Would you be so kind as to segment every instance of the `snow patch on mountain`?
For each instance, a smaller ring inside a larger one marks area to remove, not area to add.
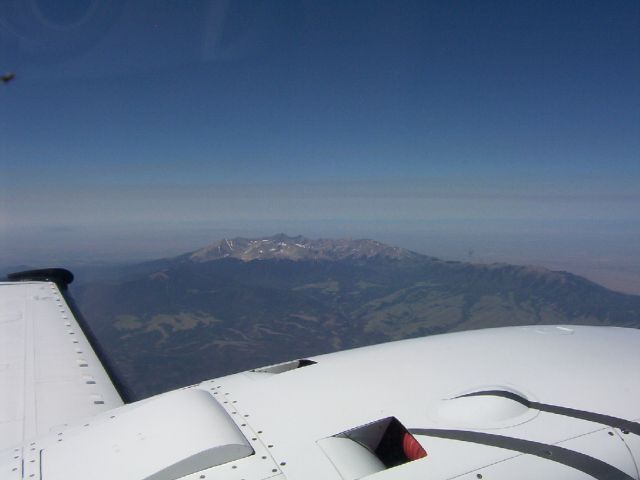
[[[205,262],[230,257],[246,261],[271,259],[304,260],[337,260],[375,257],[398,260],[415,258],[421,255],[402,248],[390,246],[373,240],[365,239],[310,239],[300,236],[291,237],[284,234],[279,234],[271,237],[254,239],[240,238],[224,239],[217,243],[198,250],[189,255],[189,259],[194,262]]]

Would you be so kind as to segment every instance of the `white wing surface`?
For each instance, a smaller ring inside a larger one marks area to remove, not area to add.
[[[640,330],[609,327],[563,326],[508,327],[437,335],[306,358],[231,375],[123,405],[128,395],[116,378],[110,382],[110,362],[104,356],[82,316],[75,318],[62,293],[72,274],[57,270],[68,279],[41,274],[48,271],[16,273],[21,282],[0,284],[0,480],[192,480],[207,479],[252,480],[283,479],[326,480],[466,480],[489,479],[640,480]],[[34,280],[53,277],[57,283]]]
[[[84,334],[56,283],[40,281],[0,282],[0,450],[28,443],[31,439],[47,433],[53,427],[95,415],[123,404],[123,402]]]

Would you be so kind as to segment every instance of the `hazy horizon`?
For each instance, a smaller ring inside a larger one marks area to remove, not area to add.
[[[25,231],[11,239],[11,244],[21,246],[6,250],[0,255],[0,268],[6,269],[23,265],[36,268],[59,266],[70,268],[92,266],[127,264],[176,256],[215,243],[225,238],[243,237],[254,238],[271,236],[280,232],[293,236],[300,234],[310,238],[369,238],[442,259],[476,263],[506,263],[539,266],[555,270],[565,270],[585,277],[613,290],[640,295],[640,261],[630,261],[624,254],[633,250],[636,245],[625,245],[622,238],[604,239],[598,232],[589,231],[588,224],[574,230],[574,237],[558,232],[554,235],[549,230],[535,233],[536,229],[542,230],[541,225],[529,225],[527,231],[521,228],[514,230],[512,224],[495,225],[491,231],[469,230],[469,222],[428,222],[409,231],[406,224],[376,225],[346,222],[341,225],[336,222],[321,222],[305,225],[301,222],[282,221],[275,223],[280,229],[255,222],[252,227],[195,226],[179,231],[171,231],[159,225],[142,231],[130,229],[120,232],[108,229],[54,228]],[[42,238],[48,238],[48,247],[41,250]],[[579,238],[581,243],[581,249],[574,248]],[[51,242],[58,243],[58,248],[51,248]],[[615,255],[611,254],[611,245],[615,245]],[[549,242],[549,237],[555,237],[557,242]]]

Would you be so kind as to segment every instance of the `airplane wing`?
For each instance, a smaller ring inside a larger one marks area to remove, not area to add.
[[[389,343],[291,361],[222,377],[127,404],[126,391],[109,377],[109,365],[85,322],[64,299],[65,286],[73,276],[67,271],[22,272],[0,288],[0,480],[198,480],[202,479],[257,480],[416,480],[489,479],[638,480],[640,476],[640,330],[610,327],[560,326],[508,327],[446,334]]]
[[[65,297],[66,284],[74,278],[69,272],[57,268],[39,271],[23,272],[9,277],[11,281],[0,284],[0,450],[28,443],[32,439],[48,432],[53,427],[86,418],[122,405],[123,400],[97,356],[81,326]]]

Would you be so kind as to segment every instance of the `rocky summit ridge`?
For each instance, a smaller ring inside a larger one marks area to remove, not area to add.
[[[188,255],[189,261],[201,263],[226,258],[236,258],[244,261],[277,259],[286,260],[324,260],[335,261],[348,259],[381,258],[397,260],[416,258],[422,256],[416,253],[402,248],[390,246],[370,239],[311,239],[301,236],[292,237],[285,234],[279,234],[269,237],[252,239],[239,237],[231,239],[223,239],[218,243],[207,246]]]

